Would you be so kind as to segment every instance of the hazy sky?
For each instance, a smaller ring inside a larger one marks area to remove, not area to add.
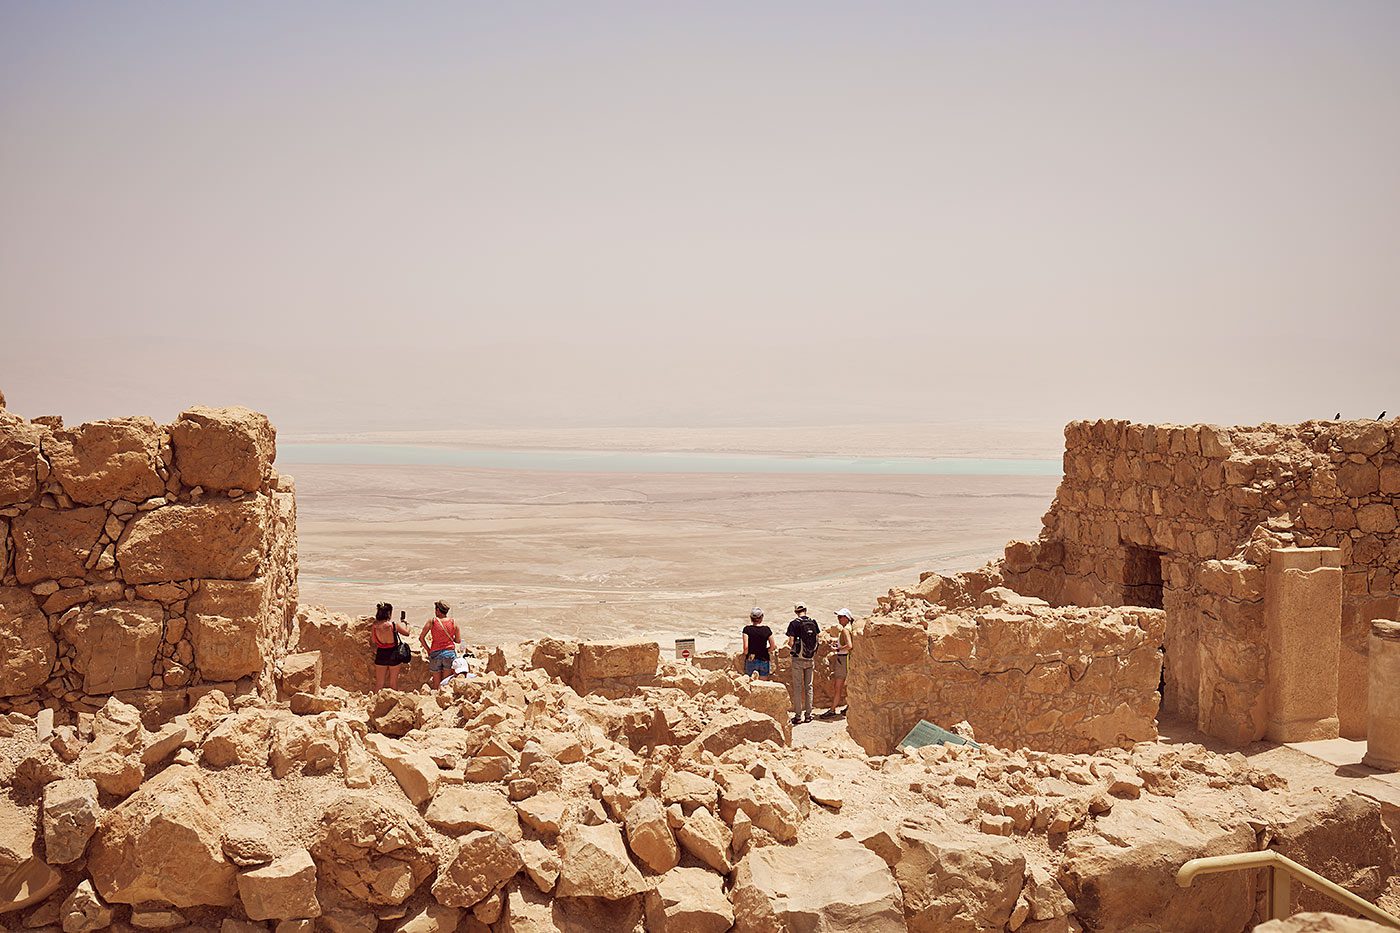
[[[290,430],[532,424],[771,424],[923,420],[1050,420],[1104,416],[1183,421],[1295,420],[1400,407],[1400,2],[1374,2],[654,3],[0,3],[0,386],[20,413],[92,417],[140,412],[168,418],[189,402],[253,404]]]

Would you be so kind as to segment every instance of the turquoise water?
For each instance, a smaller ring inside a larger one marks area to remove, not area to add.
[[[719,473],[1058,476],[1062,472],[1060,459],[1026,459],[875,457],[805,457],[716,453],[676,453],[668,452],[465,449],[429,446],[332,443],[328,444],[283,444],[278,447],[278,465],[304,464],[411,465],[466,467],[484,469],[614,473]]]

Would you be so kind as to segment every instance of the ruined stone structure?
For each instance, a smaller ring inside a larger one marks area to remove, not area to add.
[[[1239,428],[1160,426],[1098,421],[1070,423],[1065,430],[1064,478],[1036,542],[1012,542],[1000,569],[1008,587],[1058,606],[1150,606],[1165,610],[1165,709],[1195,722],[1207,733],[1244,744],[1270,732],[1270,695],[1283,671],[1271,671],[1267,570],[1277,548],[1333,548],[1336,574],[1316,573],[1312,583],[1325,590],[1340,582],[1340,614],[1336,666],[1336,716],[1343,736],[1363,738],[1367,727],[1367,643],[1373,619],[1394,619],[1400,600],[1400,527],[1396,502],[1400,491],[1400,422],[1319,422]],[[1308,599],[1305,581],[1294,579],[1284,600]]]
[[[296,611],[295,502],[291,480],[274,472],[275,431],[265,416],[240,408],[191,408],[166,427],[142,417],[114,419],[65,428],[60,418],[25,420],[0,409],[0,710],[32,711],[59,704],[94,712],[113,694],[145,708],[185,709],[191,697],[217,684],[230,691],[271,690],[274,660],[286,650]]]
[[[1155,739],[1163,613],[1152,609],[1050,609],[1038,601],[1007,599],[994,590],[981,606],[955,609],[916,603],[917,620],[906,603],[869,618],[862,627],[849,685],[853,697],[847,725],[851,734],[870,754],[888,754],[921,718],[948,725],[966,720],[978,738],[998,745],[1058,752],[1096,751]]]

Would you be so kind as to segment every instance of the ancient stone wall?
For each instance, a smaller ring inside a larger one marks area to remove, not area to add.
[[[1267,720],[1268,653],[1264,619],[1265,572],[1271,551],[1279,547],[1334,547],[1341,550],[1343,609],[1339,679],[1339,717],[1343,736],[1364,737],[1367,716],[1366,639],[1373,618],[1394,618],[1400,602],[1400,520],[1400,422],[1320,422],[1252,427],[1162,426],[1098,421],[1070,423],[1065,430],[1064,478],[1037,541],[1009,544],[1002,569],[1008,586],[1058,605],[1156,605],[1166,610],[1166,709],[1195,721],[1207,733],[1242,743],[1264,737]]]
[[[66,429],[57,417],[26,420],[0,409],[0,709],[30,710],[60,704],[95,711],[113,693],[143,706],[183,707],[189,695],[219,683],[225,690],[271,689],[271,660],[285,651],[297,608],[295,504],[291,479],[274,472],[275,431],[265,416],[242,408],[190,408],[168,426],[143,417],[103,420]]]
[[[917,596],[885,602],[879,612],[858,624],[850,666],[848,731],[869,754],[890,754],[903,736],[923,718],[945,727],[968,721],[979,741],[1051,752],[1089,752],[1156,739],[1164,613],[1143,608],[1056,609],[1002,590],[991,590],[980,607],[956,608],[922,602]]]

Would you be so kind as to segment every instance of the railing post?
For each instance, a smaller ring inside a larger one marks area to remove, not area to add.
[[[1291,915],[1291,878],[1288,872],[1278,866],[1270,866],[1270,897],[1271,901],[1270,910],[1270,919],[1285,919]]]

